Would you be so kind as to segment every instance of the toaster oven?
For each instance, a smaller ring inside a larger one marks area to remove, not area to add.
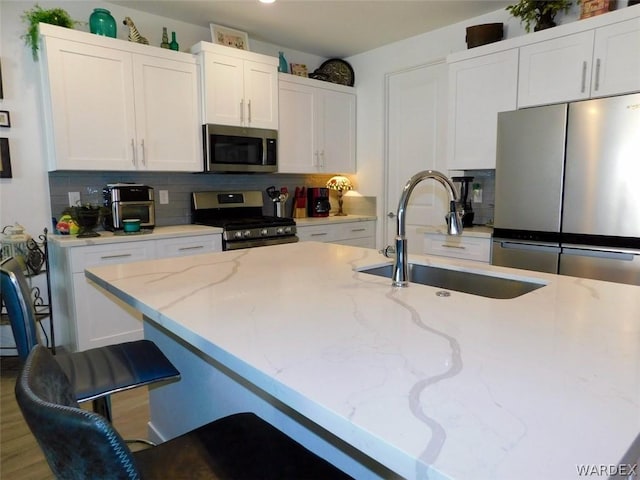
[[[143,184],[127,183],[107,184],[103,189],[103,194],[104,204],[109,210],[109,214],[104,217],[103,226],[106,230],[122,230],[124,227],[124,220],[135,219],[139,219],[141,228],[149,229],[155,227],[155,218],[154,191],[152,187]]]

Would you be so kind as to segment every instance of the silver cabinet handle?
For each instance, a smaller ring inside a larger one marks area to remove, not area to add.
[[[364,228],[354,228],[350,230],[352,231],[350,232],[359,232],[367,230]]]
[[[251,124],[252,120],[251,107],[251,100],[249,100],[248,103],[248,124]]]
[[[107,260],[119,258],[125,258],[130,257],[133,255],[131,254],[115,254],[113,255],[109,255],[101,256],[100,258],[103,260]]]
[[[202,249],[205,247],[202,245],[197,245],[199,246],[181,247],[177,250],[180,251],[186,251],[193,250]]]
[[[317,165],[321,168],[324,168],[325,166],[325,155],[324,150],[321,150],[319,154],[319,165]]]
[[[596,61],[596,65],[595,84],[595,91],[598,91],[599,89],[599,80],[600,74],[601,60],[599,57]]]
[[[241,99],[240,104],[240,123],[242,124],[244,121],[244,99]]]
[[[141,158],[141,162],[143,166],[146,166],[146,155],[144,139],[142,139],[141,142],[141,154],[142,152]]]
[[[388,218],[395,218],[396,216],[396,214],[392,212],[389,212],[387,215]]]
[[[587,62],[585,61],[583,61],[582,68],[582,78],[581,89],[581,93],[584,93],[586,89],[586,80]]]
[[[449,248],[461,249],[462,250],[466,249],[466,247],[464,246],[460,246],[448,244],[441,244],[442,247]]]
[[[327,232],[324,232],[320,233],[313,233],[311,234],[312,238],[314,236],[324,236],[328,234]]]
[[[135,167],[137,163],[136,158],[136,148],[135,141],[132,137],[131,141],[132,155],[132,163]]]

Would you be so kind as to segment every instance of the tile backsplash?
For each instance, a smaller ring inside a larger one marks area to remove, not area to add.
[[[325,186],[327,181],[333,175],[325,174],[207,174],[164,172],[100,172],[78,171],[57,171],[49,173],[50,198],[53,217],[58,218],[60,214],[69,204],[69,192],[79,192],[81,203],[102,204],[102,189],[107,183],[130,182],[146,184],[154,188],[156,221],[157,226],[191,224],[191,192],[202,190],[259,190],[263,192],[264,207],[262,212],[266,215],[274,215],[273,207],[265,192],[267,187],[274,186],[278,189],[286,186],[290,194],[285,212],[291,213],[292,199],[296,186],[316,187]],[[375,197],[358,197],[350,193],[344,196],[344,207],[354,213],[375,215]],[[168,190],[169,204],[160,204],[159,190]],[[337,202],[332,193],[331,202],[333,208],[337,209]]]

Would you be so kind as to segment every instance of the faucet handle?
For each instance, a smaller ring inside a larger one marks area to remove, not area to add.
[[[389,245],[387,246],[381,250],[379,250],[379,254],[380,253],[385,256],[385,257],[390,258],[396,253],[396,249],[393,245]]]

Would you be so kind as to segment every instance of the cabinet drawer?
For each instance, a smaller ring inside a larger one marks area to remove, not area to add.
[[[85,268],[93,266],[121,263],[150,259],[155,257],[155,246],[153,241],[139,241],[120,244],[111,244],[96,246],[89,246],[75,247],[71,249],[70,254],[71,271],[74,273],[79,272],[83,272]]]
[[[297,227],[297,235],[300,241],[310,241],[329,242],[333,241],[337,238],[336,233],[337,231],[334,225],[314,225],[312,226]]]
[[[192,237],[165,239],[156,241],[156,254],[157,258],[173,257],[220,251],[222,250],[221,235],[217,234],[213,235],[204,235]]]
[[[366,237],[374,237],[374,222],[370,221],[361,221],[363,222],[343,223],[336,226],[336,239],[341,240],[354,239]]]
[[[436,255],[464,259],[479,261],[488,263],[490,259],[490,250],[491,238],[483,238],[459,236],[452,236],[437,234],[425,234],[424,241],[424,253],[432,255]]]

